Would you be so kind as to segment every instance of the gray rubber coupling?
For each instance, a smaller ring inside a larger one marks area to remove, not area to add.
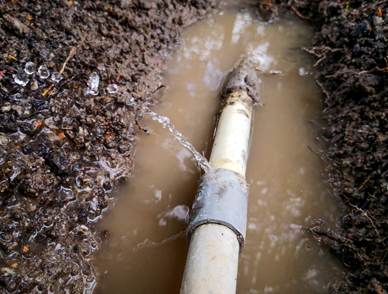
[[[190,222],[186,232],[186,236],[189,243],[194,231],[197,227],[208,223],[223,225],[229,228],[236,233],[240,246],[240,251],[244,246],[246,233],[247,219],[248,191],[248,186],[244,178],[238,173],[225,169],[215,169],[204,175],[200,181],[199,185],[190,216]]]

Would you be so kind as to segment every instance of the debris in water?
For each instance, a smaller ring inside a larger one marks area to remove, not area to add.
[[[85,89],[85,95],[89,94],[94,95],[98,95],[99,91],[98,92],[99,80],[100,80],[99,75],[95,72],[93,72],[90,76],[88,82],[87,81],[88,87],[89,88]]]
[[[25,66],[24,70],[27,75],[30,75],[36,72],[36,65],[32,62],[27,62],[25,65]]]
[[[55,84],[54,83],[50,85],[50,87],[45,90],[42,94],[42,96],[44,96],[50,91],[51,91]]]
[[[50,73],[50,72],[47,67],[46,65],[41,65],[38,69],[38,73],[41,79],[45,79],[49,77]]]
[[[15,75],[14,78],[15,83],[17,83],[19,85],[24,86],[22,87],[26,86],[29,81],[29,80],[24,73],[19,73]]]
[[[51,79],[55,82],[60,82],[58,81],[62,80],[62,76],[60,72],[53,72],[51,76]]]
[[[107,88],[106,88],[108,93],[111,94],[118,92],[119,88],[118,85],[114,84],[110,84],[110,86],[109,84]]]

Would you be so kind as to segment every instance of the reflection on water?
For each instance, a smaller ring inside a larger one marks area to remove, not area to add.
[[[208,155],[220,102],[216,97],[225,76],[242,54],[250,52],[257,63],[259,77],[261,81],[261,96],[264,106],[256,109],[253,137],[246,181],[250,184],[247,243],[240,257],[237,293],[325,293],[327,286],[340,272],[330,255],[312,240],[302,233],[301,227],[319,218],[331,225],[337,214],[335,206],[321,176],[321,162],[308,148],[319,150],[320,146],[315,139],[317,131],[309,120],[319,121],[319,114],[322,108],[321,94],[315,85],[312,74],[312,60],[299,50],[295,49],[308,44],[312,32],[297,19],[290,18],[271,24],[256,22],[254,13],[223,10],[184,31],[184,47],[173,55],[168,63],[165,83],[167,87],[166,96],[154,111],[170,118],[180,132],[202,153]],[[109,230],[107,241],[95,257],[101,280],[95,293],[179,293],[180,285],[188,247],[184,237],[188,216],[188,209],[192,204],[199,175],[191,154],[165,129],[149,118],[143,122],[151,131],[151,135],[139,134],[134,177],[123,190],[114,208],[110,210],[99,225],[101,230]]]

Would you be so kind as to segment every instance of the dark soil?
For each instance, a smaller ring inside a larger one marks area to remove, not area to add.
[[[2,0],[0,4],[0,293],[91,293],[95,285],[96,277],[90,257],[100,244],[92,226],[110,203],[110,195],[118,186],[119,182],[128,179],[133,167],[135,128],[142,106],[155,104],[153,97],[162,87],[161,82],[164,56],[175,48],[182,28],[202,17],[216,5],[216,1],[194,0],[170,0],[72,1],[62,0],[48,1]],[[47,66],[51,74],[47,79],[42,72],[28,75],[24,70],[26,62],[33,62],[37,68]],[[98,87],[93,86],[90,77],[97,73],[100,79]],[[62,80],[56,79],[63,67]],[[29,81],[25,86],[20,84],[24,81]]]
[[[324,230],[318,226],[312,228],[308,231],[327,244],[349,269],[342,282],[331,286],[331,293],[387,293],[388,289],[388,133],[388,16],[388,0],[353,0],[349,1],[337,0],[295,0],[279,5],[286,7],[308,22],[314,25],[317,33],[311,47],[305,50],[317,56],[316,65],[319,71],[317,82],[326,96],[326,108],[323,115],[326,125],[323,129],[323,138],[328,144],[328,151],[321,155],[327,164],[325,171],[328,183],[333,187],[334,195],[340,199],[346,207],[338,229]],[[265,9],[278,9],[277,4]]]

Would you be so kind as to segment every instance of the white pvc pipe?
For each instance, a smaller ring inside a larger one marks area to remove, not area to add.
[[[252,100],[245,91],[230,94],[226,101],[226,105],[223,110],[220,118],[210,158],[210,163],[215,168],[222,168],[234,171],[245,177],[247,162],[249,151],[249,143],[251,124],[253,104]]]
[[[204,224],[195,229],[191,239],[180,294],[234,294],[236,291],[236,286],[238,263],[238,257],[240,248],[236,233],[227,227],[222,225],[214,224]],[[221,168],[233,171],[245,178],[248,153],[253,105],[253,101],[244,90],[230,94],[227,98],[219,121],[215,139],[210,159],[211,166],[216,169]]]
[[[199,227],[195,230],[191,240],[186,264],[185,273],[181,287],[181,293],[190,294],[209,294],[211,293],[234,294],[236,287],[239,246],[235,233],[227,227],[214,224],[207,224]]]

